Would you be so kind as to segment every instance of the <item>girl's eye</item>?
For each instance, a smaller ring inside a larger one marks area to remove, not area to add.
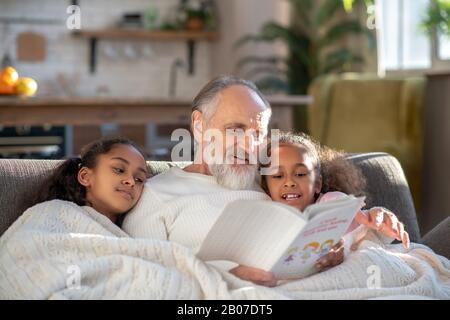
[[[299,177],[303,177],[308,175],[308,173],[296,173],[296,176]]]
[[[124,173],[124,170],[120,168],[113,168],[113,171],[118,174]]]
[[[141,184],[145,181],[143,179],[139,178],[135,178],[135,181],[140,184]]]
[[[270,176],[274,179],[279,179],[283,176],[279,174],[275,175]]]

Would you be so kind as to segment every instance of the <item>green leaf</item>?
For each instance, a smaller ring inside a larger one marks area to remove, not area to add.
[[[298,19],[302,21],[302,25],[304,29],[309,29],[305,26],[310,26],[311,24],[311,20],[309,14],[312,10],[313,0],[290,0],[291,6],[296,15],[298,15]]]
[[[354,0],[342,0],[345,11],[349,13],[350,12],[352,12],[353,6],[353,4]]]
[[[359,55],[355,54],[346,48],[341,48],[343,49],[338,49],[328,54],[327,55],[324,60],[324,66],[321,70],[320,74],[329,73],[338,69],[338,70],[343,68],[343,66],[349,63],[363,63],[364,61],[363,57]]]
[[[437,31],[450,37],[450,0],[434,0],[436,1],[431,1],[428,7],[424,18],[421,24],[421,28],[425,31],[430,35],[433,35],[435,31]]]
[[[285,27],[280,25],[277,23],[273,22],[269,22],[269,23],[264,24],[261,31],[261,34],[273,40],[278,39],[291,40],[289,39],[295,38],[295,34],[289,27]]]
[[[309,52],[311,41],[307,36],[301,33],[297,33],[293,30],[291,28],[287,28],[275,23],[269,23],[263,26],[262,34],[268,38],[282,40],[288,45],[290,51],[306,64],[310,64],[310,57]]]
[[[256,85],[261,91],[265,93],[278,92],[283,92],[287,94],[289,93],[290,89],[290,85],[284,80],[282,78],[270,75],[271,76],[266,76],[254,81]]]
[[[364,2],[367,8],[371,6],[374,6],[375,4],[375,0],[364,0]]]
[[[267,22],[262,28],[258,35],[248,35],[243,37],[236,42],[235,47],[238,47],[246,43],[251,42],[272,42],[278,39],[283,40],[289,43],[296,41],[297,35],[289,28],[280,25],[274,22]]]
[[[339,22],[335,25],[329,28],[328,32],[325,35],[319,42],[319,47],[327,46],[337,41],[350,34],[360,34],[364,33],[366,29],[362,26],[358,20],[347,20],[349,21]]]
[[[339,10],[342,9],[342,5],[336,0],[327,0],[323,5],[319,7],[316,17],[316,22],[319,26],[325,23],[332,18],[335,13]]]

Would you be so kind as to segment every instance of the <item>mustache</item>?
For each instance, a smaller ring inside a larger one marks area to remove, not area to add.
[[[250,160],[251,158],[251,154],[246,151],[246,150],[242,148],[230,147],[231,148],[227,148],[225,152],[225,157],[226,159],[231,158],[236,158],[234,157],[244,160]]]

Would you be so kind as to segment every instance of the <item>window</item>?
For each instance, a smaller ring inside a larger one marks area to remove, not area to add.
[[[449,36],[445,36],[441,34],[440,34],[438,39],[438,58],[442,60],[450,60],[450,38]]]
[[[425,69],[431,67],[431,46],[428,36],[420,29],[420,25],[423,15],[426,11],[429,0],[377,0],[377,20],[379,35],[379,46],[378,53],[379,57],[380,71],[393,70],[418,69]],[[442,48],[448,54],[448,49]],[[442,47],[448,46],[448,42]]]

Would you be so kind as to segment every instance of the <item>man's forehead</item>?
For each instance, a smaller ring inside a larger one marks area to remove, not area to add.
[[[218,108],[216,112],[217,120],[228,123],[231,122],[241,123],[250,126],[267,126],[270,116],[270,110],[256,92],[244,86],[233,86],[226,89],[220,94]]]
[[[257,113],[251,114],[229,114],[220,119],[218,119],[222,125],[227,126],[227,125],[234,126],[253,128],[262,129],[267,129],[268,124],[269,120],[269,112],[266,111],[262,111]]]

